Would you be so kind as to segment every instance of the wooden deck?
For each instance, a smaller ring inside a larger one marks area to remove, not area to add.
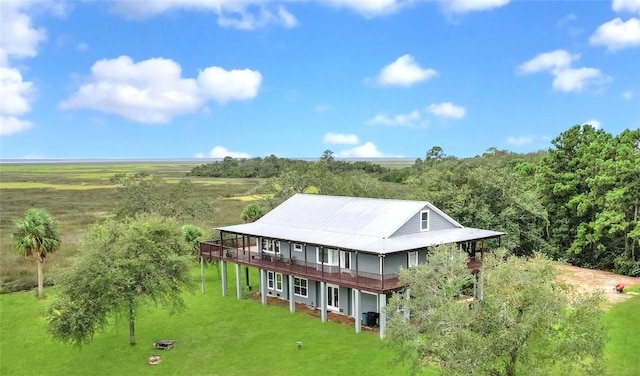
[[[323,282],[332,283],[342,286],[380,293],[384,293],[396,290],[400,287],[398,283],[398,273],[393,273],[384,275],[343,268],[333,265],[311,263],[294,257],[290,258],[285,256],[259,252],[255,246],[239,248],[231,246],[221,246],[216,242],[201,242],[200,247],[200,255],[206,259],[220,260],[247,266],[251,266],[267,270]]]

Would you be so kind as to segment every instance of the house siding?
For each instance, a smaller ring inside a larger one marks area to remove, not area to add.
[[[457,227],[444,217],[433,210],[429,206],[425,206],[422,210],[429,210],[429,231],[434,231],[446,229],[456,228]],[[396,231],[393,233],[392,237],[411,234],[420,232],[420,211],[414,215]]]

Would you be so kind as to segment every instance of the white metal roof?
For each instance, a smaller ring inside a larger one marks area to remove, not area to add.
[[[441,244],[501,236],[501,232],[463,227],[431,204],[425,201],[396,200],[316,195],[296,194],[255,222],[218,228],[223,231],[290,241],[294,242],[321,245],[343,249],[358,250],[382,254],[426,247]],[[440,213],[457,228],[422,232],[413,234],[390,237],[394,232],[426,206]]]

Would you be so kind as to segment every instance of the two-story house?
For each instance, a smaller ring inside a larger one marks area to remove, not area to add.
[[[397,283],[400,268],[410,268],[427,260],[429,248],[441,244],[458,244],[460,251],[469,253],[469,267],[472,273],[479,270],[484,250],[484,240],[499,239],[503,232],[465,227],[427,201],[419,201],[296,194],[255,222],[217,228],[221,238],[200,243],[201,259],[218,259],[221,263],[223,296],[227,294],[227,264],[235,264],[237,297],[242,298],[242,280],[241,265],[259,268],[261,301],[266,304],[269,296],[288,300],[291,312],[295,312],[295,302],[320,309],[322,322],[326,321],[328,311],[355,317],[355,331],[360,332],[362,323],[361,317],[376,313],[381,339],[384,335],[386,320],[383,310],[391,293],[404,288]]]

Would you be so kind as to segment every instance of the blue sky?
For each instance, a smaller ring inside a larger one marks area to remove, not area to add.
[[[315,158],[330,148],[338,158],[423,157],[432,146],[441,146],[446,154],[461,157],[477,156],[492,147],[519,152],[547,149],[554,137],[575,124],[590,123],[613,134],[640,127],[640,0],[587,1],[463,0],[437,1],[403,0],[325,0],[321,1],[219,0],[108,1],[0,0],[0,158],[183,158],[262,157]]]

